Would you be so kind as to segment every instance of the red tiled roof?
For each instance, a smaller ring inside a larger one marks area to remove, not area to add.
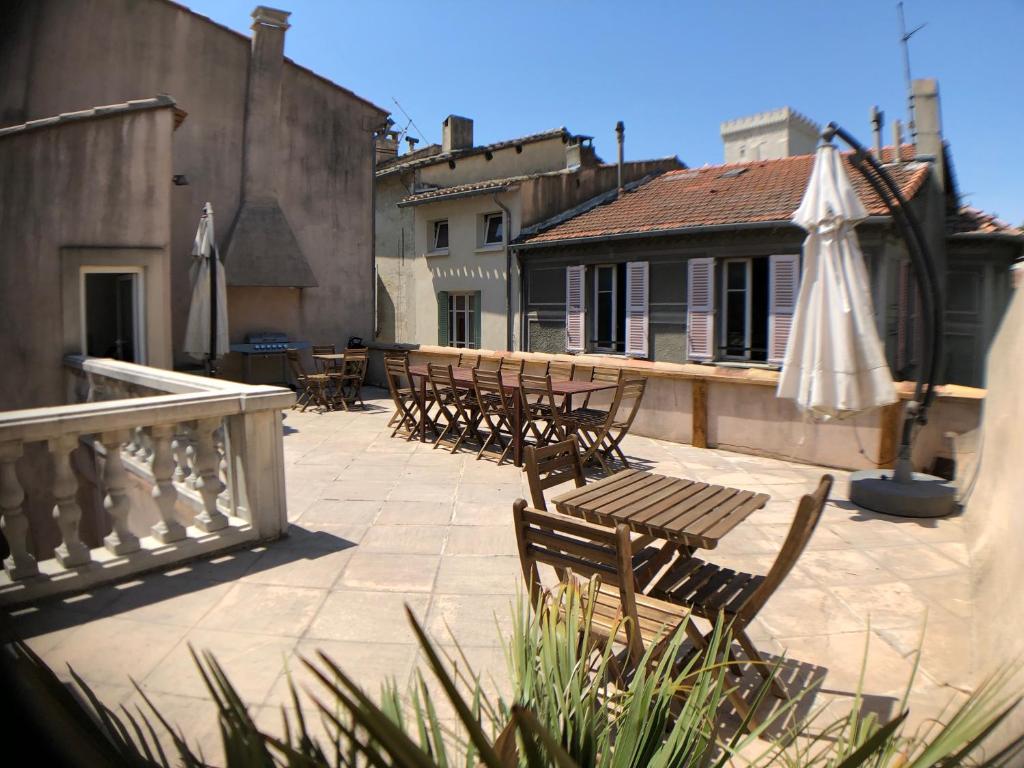
[[[952,234],[999,234],[1020,237],[1024,237],[1024,230],[1013,226],[999,219],[995,216],[970,206],[962,206],[947,217],[947,233]]]
[[[523,240],[531,244],[635,233],[644,233],[719,225],[782,221],[788,221],[800,203],[812,170],[814,155],[803,155],[783,159],[721,165],[667,172],[610,203],[596,207]],[[927,163],[903,163],[886,167],[906,199],[914,197],[922,186],[930,167]],[[889,211],[858,171],[849,166],[849,176],[869,215],[885,215]],[[901,147],[901,157],[912,157],[913,148]],[[891,155],[891,148],[885,148],[883,158]]]

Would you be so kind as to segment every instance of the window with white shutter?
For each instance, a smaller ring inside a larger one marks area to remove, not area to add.
[[[768,351],[767,362],[782,365],[791,328],[799,291],[799,255],[788,254],[770,256],[770,305]]]
[[[714,260],[710,258],[693,258],[688,261],[687,320],[687,334],[688,358],[693,360],[708,361],[714,359]]]
[[[583,352],[585,348],[584,280],[585,274],[585,266],[568,266],[566,270],[566,351],[571,352]]]
[[[625,353],[630,356],[648,357],[648,335],[649,321],[648,316],[649,266],[648,262],[629,262],[626,267],[626,306]]]

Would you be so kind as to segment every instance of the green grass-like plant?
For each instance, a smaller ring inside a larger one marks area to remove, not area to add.
[[[976,759],[979,746],[1016,706],[1020,697],[1006,693],[1012,669],[986,680],[964,704],[922,731],[906,733],[906,697],[899,716],[888,722],[861,713],[859,690],[846,717],[818,727],[821,711],[797,720],[796,700],[781,704],[757,723],[745,720],[726,731],[720,716],[734,679],[720,659],[731,641],[722,621],[713,628],[707,655],[682,655],[687,638],[681,628],[650,649],[635,670],[626,670],[613,642],[598,642],[590,635],[590,601],[573,587],[561,587],[535,607],[521,597],[513,607],[513,632],[505,648],[512,686],[510,698],[487,695],[488,683],[472,670],[458,646],[452,656],[441,654],[410,611],[407,615],[425,657],[427,670],[417,670],[409,692],[389,682],[374,701],[338,664],[323,653],[302,661],[322,687],[317,693],[290,686],[291,708],[282,707],[279,736],[260,729],[214,656],[192,653],[218,712],[224,763],[229,768],[396,766],[404,768],[508,767],[609,768],[751,765],[791,768],[933,768],[1011,766],[1024,754],[1024,736],[998,754]],[[36,716],[65,734],[70,756],[82,765],[197,768],[209,764],[136,685],[148,708],[111,710],[72,669],[77,696],[22,642],[7,643],[3,658],[19,682],[18,694]],[[791,722],[785,735],[752,759],[738,757],[765,743],[768,726]],[[753,693],[753,710],[768,691],[767,682]],[[162,747],[159,732],[169,734],[173,756]],[[319,723],[308,722],[310,705],[316,712]]]

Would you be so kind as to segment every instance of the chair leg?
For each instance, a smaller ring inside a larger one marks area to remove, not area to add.
[[[788,700],[789,696],[787,691],[781,685],[775,677],[771,675],[770,667],[760,654],[746,633],[743,629],[734,629],[734,635],[737,640],[758,672],[766,681],[770,681],[770,687],[773,694],[778,698]]]

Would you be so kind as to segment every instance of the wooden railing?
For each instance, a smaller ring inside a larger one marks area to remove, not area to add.
[[[287,526],[281,419],[280,411],[294,403],[294,394],[285,389],[220,381],[110,360],[75,356],[65,359],[70,405],[0,413],[0,523],[9,550],[0,579],[0,604],[18,603],[51,594],[75,591],[258,540],[277,538]],[[110,531],[91,548],[79,534],[84,512],[102,517],[98,528]],[[58,539],[51,551],[40,551],[38,541]],[[52,499],[52,521],[37,513]]]

